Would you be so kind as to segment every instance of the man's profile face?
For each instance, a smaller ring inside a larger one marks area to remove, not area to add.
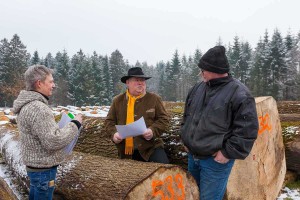
[[[45,80],[44,81],[38,80],[36,84],[38,85],[36,85],[37,87],[37,91],[43,94],[48,97],[52,95],[53,90],[55,87],[54,79],[53,78],[52,74],[48,74],[50,75],[47,75]]]
[[[138,96],[145,93],[146,91],[146,82],[145,78],[137,77],[132,77],[127,80],[126,79],[126,84],[128,88],[130,94],[134,96]]]

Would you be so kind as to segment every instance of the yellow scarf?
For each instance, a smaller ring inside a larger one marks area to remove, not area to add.
[[[127,111],[126,124],[130,124],[130,123],[134,122],[134,109],[135,101],[143,95],[139,95],[138,97],[131,96],[127,88],[126,94],[127,93],[128,98]],[[133,153],[134,148],[133,141],[133,137],[127,137],[125,141],[125,154],[128,155],[132,155]]]

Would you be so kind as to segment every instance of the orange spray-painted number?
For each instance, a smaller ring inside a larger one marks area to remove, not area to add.
[[[185,192],[183,180],[182,176],[180,174],[176,174],[175,179],[175,184],[172,176],[169,176],[167,177],[163,180],[153,180],[152,183],[152,196],[155,197],[159,196],[161,197],[160,200],[184,200],[185,198]],[[163,192],[166,191],[166,193]]]
[[[176,199],[180,200],[184,200],[185,198],[185,192],[183,182],[182,176],[179,174],[178,173],[175,177],[175,181],[177,184],[177,188],[181,190],[181,195],[177,197],[179,198]]]
[[[259,127],[260,127],[258,131],[258,134],[262,134],[263,132],[267,130],[270,131],[271,131],[270,118],[269,114],[268,113],[263,116],[260,116],[259,119]]]
[[[152,181],[152,189],[153,191],[152,196],[156,197],[156,196],[160,195],[161,196],[161,200],[165,200],[164,194],[162,190],[161,189],[162,185],[163,187],[163,181],[159,180],[156,180]]]

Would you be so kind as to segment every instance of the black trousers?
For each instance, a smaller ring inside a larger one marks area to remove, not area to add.
[[[150,157],[148,162],[152,162],[159,163],[169,164],[169,160],[165,151],[163,148],[156,148]],[[140,154],[138,150],[134,150],[134,152],[132,156],[132,158],[133,160],[142,161],[146,162],[147,161],[143,159]]]

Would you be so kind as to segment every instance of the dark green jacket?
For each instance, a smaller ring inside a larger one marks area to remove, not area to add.
[[[134,108],[134,120],[136,121],[142,117],[144,117],[147,128],[150,128],[153,132],[153,137],[150,141],[145,140],[143,136],[138,136],[134,137],[134,145],[139,151],[139,152],[144,159],[148,161],[155,148],[159,147],[163,147],[163,142],[160,136],[165,131],[169,125],[169,117],[164,107],[160,97],[156,94],[147,92],[142,98],[136,100]],[[124,93],[119,95],[114,98],[106,119],[104,125],[104,131],[112,137],[116,131],[115,125],[126,125],[127,107],[128,96]],[[124,158],[131,158],[131,156],[125,156],[124,152],[125,150],[125,138],[121,143],[117,144],[118,151],[119,157]]]

